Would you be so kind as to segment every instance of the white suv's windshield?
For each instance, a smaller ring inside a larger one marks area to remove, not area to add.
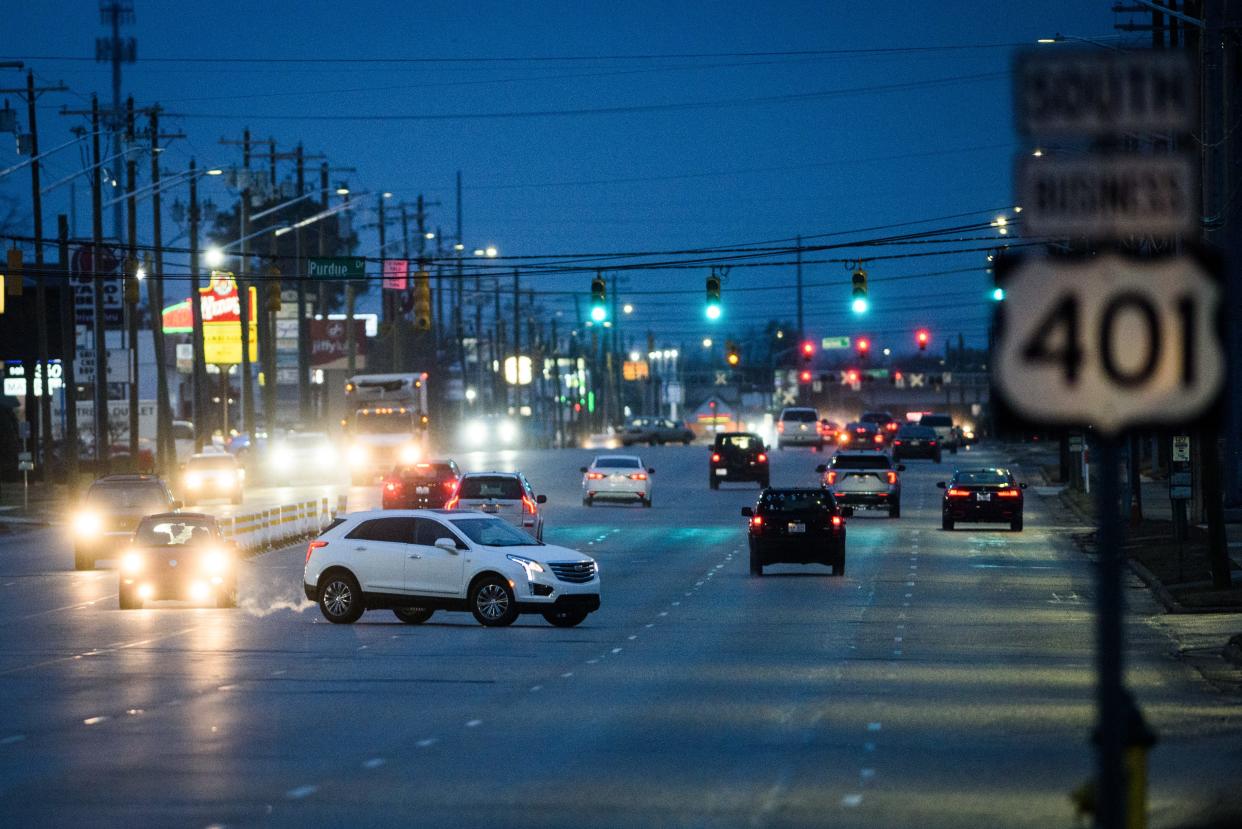
[[[541,542],[521,531],[514,528],[501,519],[487,519],[472,518],[468,519],[449,519],[453,526],[476,544],[499,547],[524,546],[541,546]]]

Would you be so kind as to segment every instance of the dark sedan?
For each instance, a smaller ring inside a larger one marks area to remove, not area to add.
[[[640,443],[646,443],[652,446],[667,443],[681,443],[687,446],[695,440],[695,434],[683,421],[657,417],[638,417],[630,420],[620,436],[622,445],[627,446]]]
[[[1012,531],[1021,531],[1023,527],[1024,483],[1019,484],[1010,472],[1003,468],[984,468],[972,470],[957,470],[950,481],[937,483],[938,487],[945,490],[942,509],[942,526],[944,530],[953,530],[956,523],[962,522],[981,523],[1009,523]]]
[[[456,490],[461,474],[459,467],[452,459],[444,459],[400,465],[384,478],[381,487],[382,509],[416,509],[443,508]]]
[[[893,439],[892,446],[892,455],[894,460],[901,460],[913,458],[925,458],[930,459],[937,463],[941,463],[942,451],[939,439],[933,428],[911,424],[900,427]]]
[[[188,600],[199,603],[213,600],[217,607],[235,607],[237,603],[237,547],[225,539],[215,517],[199,513],[162,513],[145,517],[139,525],[128,548],[120,557],[119,604],[122,610],[142,608],[144,601],[168,599]]]
[[[852,508],[838,506],[830,492],[822,488],[768,488],[763,491],[755,507],[743,507],[740,513],[750,519],[748,531],[750,571],[751,576],[763,576],[764,566],[780,563],[810,564],[815,563],[831,566],[835,577],[844,576],[846,552],[846,530],[843,518],[853,515]]]

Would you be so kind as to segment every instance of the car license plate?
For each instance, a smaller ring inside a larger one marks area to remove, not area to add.
[[[717,476],[727,476],[729,470],[725,469],[719,468],[714,471]]]
[[[978,492],[980,493],[976,493],[976,499],[979,501],[990,501],[992,497],[990,493]]]
[[[791,523],[787,526],[790,533],[805,533],[805,523]]]
[[[498,510],[498,506],[494,504],[486,504],[481,506],[481,510],[486,513],[496,513]]]
[[[921,441],[919,440],[911,440],[910,442],[912,446],[917,446],[921,445]]]
[[[430,490],[430,487],[424,486],[420,486],[415,488],[416,494],[429,494]]]

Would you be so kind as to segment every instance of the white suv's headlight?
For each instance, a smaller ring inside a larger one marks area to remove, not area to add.
[[[528,580],[534,580],[536,575],[545,572],[544,567],[538,562],[528,558],[512,554],[506,554],[508,559],[522,566],[526,572]]]
[[[88,510],[83,510],[75,515],[73,519],[73,528],[75,533],[80,536],[87,537],[91,537],[96,535],[102,530],[102,519],[98,513]]]

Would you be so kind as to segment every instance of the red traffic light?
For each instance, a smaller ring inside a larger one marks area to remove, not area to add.
[[[800,374],[800,381],[803,383],[809,383],[812,379],[812,375],[811,371],[807,370],[803,370]]]
[[[924,350],[930,341],[930,333],[925,329],[919,329],[916,333],[916,341],[920,350]]]
[[[856,340],[856,348],[858,352],[863,354],[868,353],[871,345],[869,339],[861,337]]]
[[[802,353],[806,356],[812,356],[814,353],[814,345],[811,341],[807,341],[802,344]]]
[[[849,370],[846,374],[846,379],[849,384],[857,384],[859,381],[859,374],[857,370]]]

